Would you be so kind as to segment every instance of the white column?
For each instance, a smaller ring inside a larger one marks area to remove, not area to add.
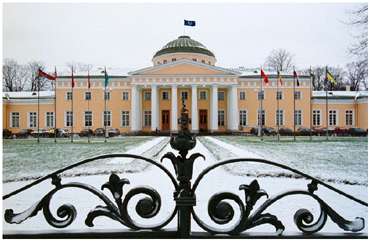
[[[228,112],[229,114],[229,118],[228,116],[229,122],[229,130],[233,131],[237,131],[238,129],[239,120],[238,109],[237,87],[237,86],[232,85],[229,89],[229,108],[230,108]]]
[[[218,130],[218,87],[215,85],[212,86],[211,97],[211,131],[213,132]]]
[[[175,85],[173,85],[171,89],[171,131],[176,132],[178,129],[178,107],[177,90],[177,86]]]
[[[199,128],[198,113],[198,108],[197,99],[198,101],[197,87],[196,85],[192,85],[192,95],[191,116],[191,128],[192,132],[196,132],[195,133],[199,132]]]
[[[139,98],[140,96],[138,92],[138,88],[137,86],[133,86],[131,90],[131,131],[138,131],[140,128],[141,123],[140,118],[140,110],[139,108],[140,100]]]
[[[158,95],[158,90],[157,85],[153,84],[151,87],[151,130],[155,132],[157,128],[159,130],[159,118],[158,111],[159,113]]]

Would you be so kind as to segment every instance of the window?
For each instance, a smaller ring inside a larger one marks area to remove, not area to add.
[[[301,92],[299,91],[295,91],[294,96],[295,100],[300,100],[301,98]]]
[[[11,115],[11,127],[14,128],[19,128],[19,122],[20,116],[19,112],[12,112]]]
[[[85,92],[85,100],[91,100],[91,92]]]
[[[345,114],[346,125],[351,126],[353,125],[353,111],[351,110],[347,110],[346,109]]]
[[[203,63],[205,63],[205,60],[200,61]]]
[[[104,92],[104,100],[110,100],[110,92],[106,91],[108,92]]]
[[[129,111],[122,111],[121,114],[121,126],[124,127],[128,127],[129,125]]]
[[[65,117],[65,126],[67,127],[71,127],[73,122],[73,115],[71,111],[67,111]]]
[[[294,120],[294,124],[299,126],[302,125],[302,111],[300,110],[295,110]]]
[[[240,114],[239,112],[240,116],[239,118],[240,122],[239,125],[244,127],[247,126],[247,111],[245,110],[240,110]]]
[[[144,111],[144,126],[147,127],[151,126],[151,111]]]
[[[205,91],[200,91],[199,94],[199,99],[202,100],[206,100],[207,98],[207,92]]]
[[[147,91],[145,92],[144,93],[144,100],[151,100],[151,92]]]
[[[103,121],[104,123],[102,124],[106,127],[107,126],[111,126],[111,120],[112,118],[111,111],[104,111],[103,114],[104,117],[102,118],[104,119]]]
[[[280,125],[279,126],[283,125],[284,121],[284,119],[283,110],[279,109],[280,110],[276,110],[276,125]]]
[[[85,127],[92,127],[92,111],[85,111],[84,113],[84,117]]]
[[[37,127],[37,113],[35,112],[30,112],[29,115],[29,126],[30,128],[34,128]]]
[[[246,95],[245,91],[241,91],[239,94],[239,99],[241,100],[245,100],[246,99]]]
[[[314,126],[320,126],[321,124],[321,115],[320,110],[313,110],[313,119],[312,121]]]
[[[196,62],[198,60],[195,58],[191,59]]]
[[[176,58],[172,58],[172,62],[175,62],[176,60]]]
[[[69,91],[67,92],[66,93],[66,99],[68,100],[72,100],[72,93],[73,92]]]
[[[127,101],[129,98],[129,93],[127,91],[123,91],[125,92],[122,92],[122,100]]]
[[[225,115],[224,110],[219,110],[218,113],[218,126],[223,126],[221,127],[225,126]]]
[[[53,128],[54,126],[54,112],[46,112],[46,127],[49,128]]]
[[[218,91],[218,101],[223,101],[225,98],[225,92],[221,91]]]
[[[169,92],[167,91],[163,91],[162,94],[162,99],[165,100],[169,100]]]
[[[258,100],[264,100],[264,91],[259,91],[258,94]]]
[[[336,114],[336,110],[329,110],[329,124],[330,126],[334,126],[337,125]]]
[[[167,60],[163,60],[163,64],[166,64],[167,62]]]
[[[259,110],[258,113],[258,125],[260,125],[264,126],[265,124],[265,110],[262,110],[262,113],[261,110]],[[261,116],[262,118],[262,123],[261,120]]]
[[[188,92],[184,91],[185,92],[181,92],[182,99],[187,100],[188,98]]]
[[[276,94],[276,99],[278,100],[282,100],[282,91],[277,91]]]

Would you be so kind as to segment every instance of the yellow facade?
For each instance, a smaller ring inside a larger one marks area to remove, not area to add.
[[[178,40],[157,52],[153,60],[153,66],[127,73],[112,73],[108,67],[109,82],[108,87],[104,87],[104,75],[99,71],[91,75],[91,88],[87,89],[87,73],[75,73],[76,85],[73,89],[73,132],[78,133],[87,128],[94,130],[98,128],[104,128],[104,110],[110,111],[108,128],[117,128],[121,133],[162,131],[167,132],[176,132],[178,128],[177,120],[180,116],[182,105],[182,97],[186,95],[185,104],[192,121],[190,129],[195,133],[204,130],[214,132],[247,132],[254,128],[258,127],[258,113],[261,103],[257,96],[262,86],[263,93],[262,108],[265,112],[265,127],[277,128],[276,114],[278,107],[282,112],[282,122],[280,128],[296,129],[303,127],[326,128],[326,103],[322,92],[312,92],[310,87],[311,83],[310,77],[305,75],[299,75],[300,86],[294,86],[294,80],[291,73],[284,73],[282,86],[276,86],[276,73],[270,72],[268,85],[262,84],[258,71],[242,72],[215,66],[216,59],[212,53],[196,41],[193,47],[194,53],[189,52],[189,48],[182,47],[182,41],[191,39],[182,35]],[[333,91],[328,101],[328,111],[335,111],[335,120],[328,128],[347,128],[356,127],[367,129],[367,92],[361,92],[360,98],[356,92],[337,92]],[[29,125],[29,112],[37,112],[37,97],[28,93],[20,94],[6,93],[3,97],[3,127],[15,133],[23,129],[38,129]],[[58,74],[56,94],[56,127],[72,130],[72,126],[67,123],[67,112],[72,110],[72,100],[68,99],[68,92],[72,92],[70,74]],[[39,129],[53,128],[46,126],[46,112],[54,112],[55,107],[54,92],[50,94],[43,96],[40,102],[40,112]],[[12,112],[19,113],[19,127],[12,127]],[[314,126],[312,114],[314,110],[320,112],[320,123]],[[86,111],[92,111],[92,126],[86,126]],[[294,125],[294,102],[296,111],[300,111],[300,123]],[[105,88],[111,97],[105,102],[104,95]],[[276,97],[278,89],[283,97],[278,101]],[[86,100],[86,92],[91,92],[91,100]],[[294,101],[294,88],[300,97]],[[242,121],[241,112],[246,113],[246,121]],[[348,117],[348,111],[352,111],[352,119]],[[175,90],[177,95],[173,96]]]

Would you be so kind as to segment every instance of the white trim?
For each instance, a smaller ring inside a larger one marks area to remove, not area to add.
[[[301,111],[301,124],[296,124],[295,126],[301,127],[305,125],[302,124],[304,123],[303,114],[303,110],[301,109],[297,109],[294,111]],[[294,115],[294,121],[295,119],[295,113]],[[295,124],[294,122],[293,124]]]
[[[238,122],[239,126],[245,127],[248,127],[248,110],[246,109],[239,109],[239,124]],[[241,112],[241,111],[245,111],[246,115],[246,119],[245,117],[246,121],[246,125],[240,125],[240,121],[243,119],[240,118]]]
[[[222,111],[223,111],[223,115],[224,125],[218,125],[218,123],[217,124],[218,127],[220,127],[224,128],[225,127],[226,129],[227,125],[225,118],[226,114],[226,113],[225,109],[218,109],[217,116],[219,117],[219,112]],[[221,121],[219,120],[221,119],[217,118],[218,122]]]
[[[85,101],[89,101],[89,100],[86,99],[86,93],[90,93],[90,100],[91,102],[92,98],[92,94],[91,90],[88,90],[84,91],[84,99]]]
[[[354,127],[356,122],[355,119],[355,115],[356,117],[355,112],[355,110],[353,109],[345,109],[344,114],[344,126],[353,127]],[[346,111],[352,111],[352,125],[347,125],[346,120]]]
[[[129,101],[130,99],[130,95],[128,90],[123,90],[121,93],[121,100],[124,101]],[[127,93],[127,99],[124,99],[123,97],[124,93]]]
[[[110,125],[105,126],[107,127],[112,127],[113,115],[111,110],[107,110],[105,111],[110,112]],[[104,122],[104,114],[105,110],[103,110],[102,115],[102,126],[105,127]]]
[[[33,111],[29,112],[27,112],[27,127],[30,128],[37,128],[38,119],[39,117],[37,112]],[[30,124],[31,124],[30,121],[30,113],[36,113],[36,120],[35,127],[31,127]]]
[[[130,117],[130,111],[128,110],[121,110],[120,120],[121,124],[120,127],[123,128],[130,128],[131,124]],[[123,114],[122,113],[124,112],[128,112],[128,119],[129,125],[125,126],[123,124],[122,118]]]
[[[55,128],[55,115],[54,111],[48,111],[44,112],[44,124],[45,128],[51,128]],[[53,125],[50,127],[51,126],[47,126],[47,113],[53,113]]]
[[[20,128],[20,123],[21,117],[20,112],[10,112],[9,119],[9,127],[12,128]],[[14,113],[18,113],[18,127],[14,127],[13,125],[12,118],[12,114]]]
[[[285,112],[284,109],[276,109],[275,112],[275,125],[277,126],[278,125],[276,115],[278,110],[281,110],[282,112],[282,124],[278,126],[285,126],[285,115],[284,117]],[[279,118],[280,120],[280,115]]]
[[[64,111],[64,128],[71,128],[73,126],[74,120],[74,114],[71,110],[68,110]],[[67,125],[67,112],[71,112],[72,114],[72,121],[71,126],[67,126],[66,123]]]
[[[312,126],[316,126],[316,127],[318,126],[322,126],[322,113],[321,109],[312,109],[312,121],[311,119],[312,123]],[[314,114],[313,112],[315,111],[319,111],[318,116],[319,116],[319,120],[320,124],[319,125],[315,125],[313,120],[314,118],[313,119]]]
[[[328,127],[334,127],[339,126],[339,113],[338,109],[328,109],[328,116],[327,114],[328,121],[327,119],[328,123]],[[336,121],[335,125],[330,125],[330,117],[329,119],[330,115],[330,111],[335,111]]]
[[[94,123],[93,120],[93,111],[91,110],[84,110],[83,113],[83,125],[81,125],[85,127],[83,128],[92,128]],[[92,124],[91,126],[87,126],[85,125],[86,123],[86,117],[85,119],[86,115],[86,112],[91,112],[91,124]]]

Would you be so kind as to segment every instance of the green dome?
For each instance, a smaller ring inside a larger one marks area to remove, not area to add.
[[[181,52],[198,53],[207,55],[213,57],[215,57],[213,53],[209,50],[202,44],[199,42],[192,39],[188,36],[181,36],[176,39],[168,43],[160,50],[154,55],[154,58],[164,54],[174,53]]]

